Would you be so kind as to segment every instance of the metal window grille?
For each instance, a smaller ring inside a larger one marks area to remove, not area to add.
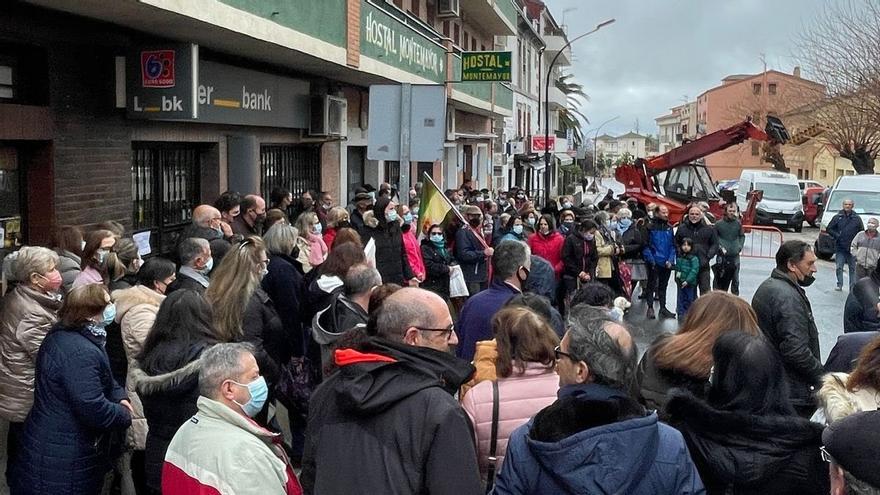
[[[400,180],[400,161],[385,161],[385,181],[392,185],[394,188],[398,187]]]
[[[157,143],[134,143],[131,172],[132,182],[132,209],[133,226],[135,231],[149,230],[153,232],[151,244],[159,247],[159,251],[165,253],[173,250],[178,232],[186,225],[191,222],[193,209],[199,204],[200,188],[201,151],[197,146]]]
[[[261,175],[261,190],[263,197],[268,198],[273,188],[278,187],[287,188],[295,197],[310,189],[321,191],[321,172],[320,147],[313,145],[264,145],[260,147]]]

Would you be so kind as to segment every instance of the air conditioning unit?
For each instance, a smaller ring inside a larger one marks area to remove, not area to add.
[[[327,95],[314,95],[311,99],[310,112],[309,135],[316,136],[338,136],[342,137],[347,136],[347,100],[343,98]]]
[[[441,18],[460,17],[460,0],[438,0],[437,5],[437,17]]]
[[[456,113],[454,107],[447,107],[446,122],[446,141],[456,141],[456,122],[455,117]]]

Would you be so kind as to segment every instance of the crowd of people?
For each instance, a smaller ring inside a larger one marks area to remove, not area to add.
[[[614,493],[642,494],[813,493],[880,493],[880,411],[880,349],[876,220],[864,232],[836,224],[831,235],[850,248],[865,277],[853,284],[846,307],[846,330],[826,363],[820,362],[818,333],[807,293],[817,260],[808,243],[788,240],[776,252],[776,266],[750,303],[738,297],[743,226],[733,203],[716,222],[704,204],[690,204],[681,223],[672,226],[667,207],[607,196],[596,204],[579,204],[569,195],[537,208],[522,188],[493,194],[466,184],[444,193],[459,214],[424,226],[419,223],[421,184],[401,193],[388,184],[358,187],[348,205],[337,205],[329,192],[273,190],[268,198],[225,191],[214,203],[196,206],[172,253],[141,258],[137,245],[116,221],[88,228],[60,226],[51,247],[27,246],[4,259],[4,276],[10,283],[0,314],[0,416],[5,424],[6,481],[13,494],[369,493],[498,494]],[[645,299],[647,318],[679,318],[678,332],[662,335],[641,354],[634,338],[638,330],[624,315],[633,298]],[[667,308],[666,292],[671,280],[678,291],[676,313]]]

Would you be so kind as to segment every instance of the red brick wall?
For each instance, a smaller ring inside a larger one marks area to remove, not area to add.
[[[359,67],[360,51],[360,16],[361,0],[348,0],[347,5],[347,64],[352,67]]]

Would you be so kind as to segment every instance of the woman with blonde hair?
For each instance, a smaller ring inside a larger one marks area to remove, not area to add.
[[[350,217],[349,213],[345,208],[337,206],[330,209],[326,216],[326,228],[323,234],[323,238],[325,245],[329,247],[332,246],[339,230],[350,226]]]
[[[270,391],[277,382],[281,364],[290,359],[290,345],[282,323],[267,292],[262,289],[261,282],[268,273],[269,260],[264,242],[257,236],[246,238],[231,249],[212,273],[211,283],[205,293],[206,299],[211,303],[214,313],[214,325],[219,339],[224,342],[251,342],[255,348],[255,356],[261,373],[269,384]]]
[[[712,291],[697,299],[691,307],[678,332],[673,335],[661,335],[649,348],[639,364],[637,375],[640,402],[650,409],[662,411],[667,399],[667,392],[674,387],[686,389],[698,397],[703,398],[705,394],[705,387],[713,365],[712,349],[717,339],[723,334],[733,331],[741,331],[753,336],[758,335],[759,329],[754,312],[747,302],[738,297],[719,291]]]
[[[495,362],[497,380],[488,380],[480,382],[467,392],[462,401],[462,406],[473,424],[481,473],[485,478],[490,467],[490,446],[493,421],[493,396],[497,387],[498,404],[495,467],[500,468],[510,434],[541,410],[555,401],[558,387],[558,377],[555,372],[555,349],[560,341],[545,319],[529,308],[520,306],[510,306],[502,309],[492,319],[497,355]]]
[[[295,226],[299,232],[299,236],[297,240],[297,246],[299,249],[299,255],[296,260],[302,265],[303,273],[308,273],[314,268],[318,267],[326,260],[328,253],[328,248],[321,236],[322,230],[321,224],[316,214],[312,212],[304,212],[297,218]]]

